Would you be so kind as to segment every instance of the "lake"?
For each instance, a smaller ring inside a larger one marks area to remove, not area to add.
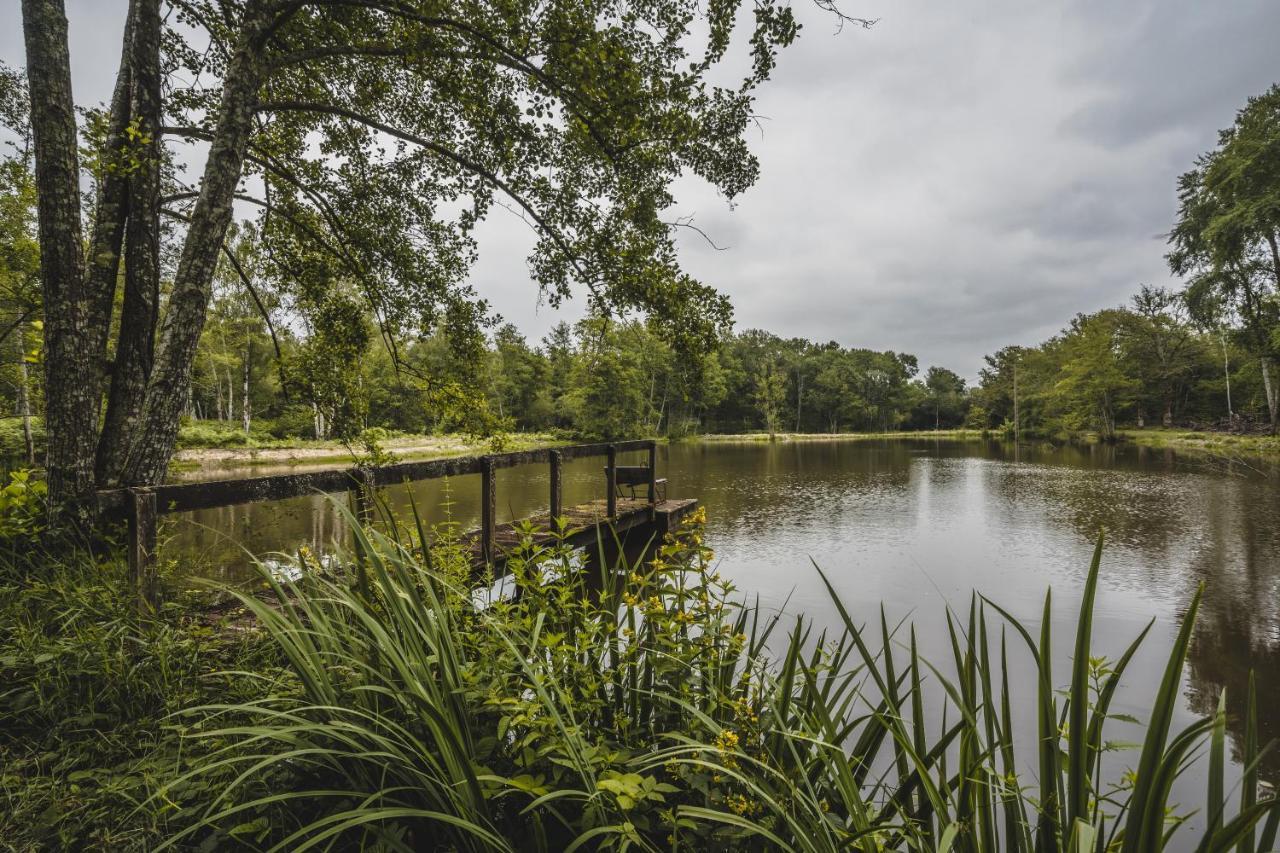
[[[1014,446],[999,442],[904,440],[681,443],[659,449],[659,471],[673,497],[699,497],[709,512],[708,536],[723,572],[759,604],[834,624],[835,615],[812,561],[824,569],[858,619],[876,619],[882,602],[891,620],[912,619],[927,653],[946,661],[945,606],[966,612],[972,590],[979,590],[1036,630],[1046,589],[1052,586],[1059,661],[1054,674],[1065,684],[1078,601],[1099,530],[1107,536],[1095,623],[1095,650],[1114,659],[1151,618],[1157,625],[1131,668],[1116,710],[1136,714],[1150,702],[1179,621],[1198,584],[1205,583],[1205,595],[1184,681],[1180,725],[1214,709],[1223,686],[1236,715],[1243,705],[1249,670],[1257,671],[1262,741],[1280,735],[1280,491],[1280,475],[1274,467],[1239,460],[1223,461],[1131,446]],[[257,554],[346,539],[333,506],[318,497],[200,512],[169,519],[161,556],[229,581],[246,577],[248,561],[240,547]],[[466,528],[478,526],[478,476],[416,484],[417,504]],[[499,471],[499,522],[545,508],[547,477],[544,465]],[[603,495],[602,459],[566,465],[565,505]],[[1273,754],[1265,775],[1280,776],[1280,757]],[[260,469],[218,473],[219,477],[271,473]],[[1117,737],[1138,741],[1142,731],[1132,726]],[[1240,722],[1233,717],[1230,732],[1238,753]],[[405,506],[405,497],[392,489],[391,502]],[[1198,782],[1185,795],[1199,801]],[[1135,753],[1117,759],[1136,764]]]

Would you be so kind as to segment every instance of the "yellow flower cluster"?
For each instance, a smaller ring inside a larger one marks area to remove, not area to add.
[[[726,804],[731,811],[741,816],[745,816],[758,810],[756,804],[748,800],[744,795],[738,794],[734,794],[726,798]]]

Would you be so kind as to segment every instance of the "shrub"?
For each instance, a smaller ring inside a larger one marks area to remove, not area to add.
[[[23,469],[9,472],[8,482],[0,491],[0,553],[5,553],[10,563],[17,561],[19,555],[30,548],[39,538],[45,526],[47,489],[46,483],[36,477],[32,471]]]
[[[281,414],[263,427],[276,439],[307,439],[314,438],[315,423],[313,410],[308,406],[294,404],[285,407]]]
[[[314,844],[452,850],[688,849],[693,850],[1155,850],[1176,832],[1168,791],[1196,748],[1207,743],[1209,771],[1203,849],[1270,849],[1280,816],[1275,800],[1256,802],[1257,738],[1245,747],[1245,793],[1238,814],[1229,817],[1222,787],[1225,719],[1222,709],[1169,738],[1178,684],[1200,596],[1192,601],[1149,715],[1137,771],[1131,778],[1113,769],[1102,734],[1111,699],[1145,630],[1117,662],[1091,657],[1091,624],[1102,544],[1088,575],[1067,689],[1059,694],[1052,676],[1049,598],[1039,640],[996,605],[976,597],[963,619],[949,612],[953,658],[944,668],[922,661],[913,633],[857,626],[833,589],[829,593],[843,630],[817,634],[802,614],[778,637],[779,620],[732,601],[733,586],[714,571],[697,516],[647,559],[594,575],[556,538],[544,543],[530,529],[509,563],[518,596],[479,599],[472,591],[466,555],[448,542],[431,548],[417,518],[382,534],[354,528],[360,568],[350,581],[303,554],[296,582],[268,578],[279,608],[243,595],[302,687],[298,693],[196,708],[194,736],[218,756],[175,781],[175,788],[199,783],[218,793],[185,819],[195,821],[175,842],[192,840],[208,830],[292,849]],[[1002,621],[1025,646],[1037,673],[1032,704],[1010,691],[1008,647],[990,643],[991,623]],[[1027,708],[1038,723],[1035,741],[1018,743],[1013,720]]]

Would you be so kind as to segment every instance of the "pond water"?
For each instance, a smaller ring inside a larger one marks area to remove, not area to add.
[[[1197,584],[1205,583],[1204,599],[1182,688],[1181,725],[1215,708],[1220,689],[1227,687],[1234,751],[1239,752],[1239,720],[1250,669],[1256,671],[1263,741],[1280,734],[1280,477],[1274,468],[1242,461],[1226,462],[1131,446],[1019,447],[993,442],[891,440],[881,441],[691,443],[659,448],[659,467],[672,497],[698,497],[708,509],[710,538],[722,571],[759,604],[834,624],[835,614],[811,559],[827,573],[858,619],[876,619],[882,602],[891,620],[910,618],[937,660],[946,652],[945,607],[966,611],[972,590],[981,591],[1037,630],[1046,589],[1052,586],[1054,627],[1061,652],[1055,675],[1065,683],[1076,609],[1099,530],[1107,536],[1095,623],[1096,649],[1114,659],[1152,618],[1156,623],[1115,710],[1140,714],[1155,692],[1169,645]],[[229,581],[247,576],[246,554],[292,549],[304,542],[321,549],[343,533],[333,505],[318,497],[201,512],[169,519],[162,555]],[[436,521],[448,517],[466,529],[478,524],[478,477],[416,484],[415,499]],[[499,522],[545,507],[547,480],[544,465],[499,472]],[[603,495],[602,459],[567,464],[565,504]],[[1280,757],[1273,754],[1265,775],[1280,776]],[[1184,795],[1199,802],[1200,781]],[[1137,741],[1142,733],[1135,728],[1118,736]],[[269,473],[260,469],[217,476]],[[1136,764],[1136,753],[1118,760]]]

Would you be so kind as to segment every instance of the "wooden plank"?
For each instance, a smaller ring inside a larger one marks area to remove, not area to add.
[[[357,468],[355,472],[355,486],[350,492],[352,499],[354,514],[361,525],[367,526],[373,522],[375,506],[374,479],[372,470],[367,468]]]
[[[486,458],[482,470],[482,496],[481,555],[486,563],[493,563],[495,555],[494,543],[496,520],[496,496],[495,467],[491,460]]]
[[[657,478],[656,474],[657,454],[657,446],[656,441],[649,441],[647,454],[648,480],[647,498],[650,505],[656,505],[656,486]]]
[[[562,504],[563,496],[562,469],[562,453],[557,450],[551,450],[549,456],[550,467],[549,472],[550,477],[549,514],[550,519],[558,519],[562,514],[563,508]]]
[[[609,445],[607,452],[606,483],[607,499],[607,517],[613,519],[617,514],[617,449],[615,445]]]

